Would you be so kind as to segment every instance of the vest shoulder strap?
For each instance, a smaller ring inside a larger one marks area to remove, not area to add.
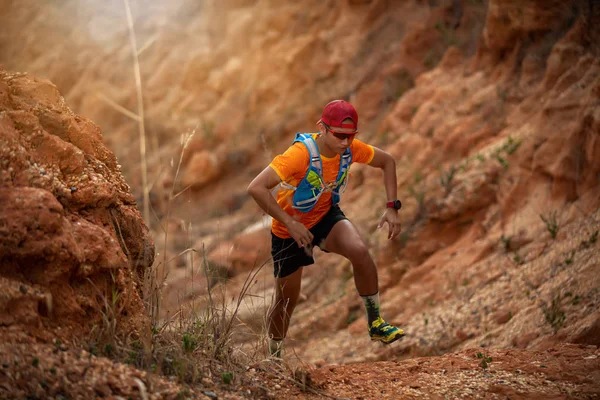
[[[310,162],[310,166],[314,169],[321,175],[322,173],[322,164],[319,150],[318,146],[310,133],[297,133],[295,139],[293,143],[299,142],[303,143],[306,147],[309,153]]]

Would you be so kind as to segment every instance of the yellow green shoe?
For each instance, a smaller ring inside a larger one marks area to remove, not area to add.
[[[379,341],[385,344],[389,344],[397,340],[402,338],[405,334],[403,330],[389,324],[380,317],[372,322],[369,328],[369,333],[371,340],[375,341]]]

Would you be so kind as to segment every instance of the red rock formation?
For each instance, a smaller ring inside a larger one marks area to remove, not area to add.
[[[103,144],[100,129],[93,122],[75,114],[68,108],[56,87],[51,83],[26,74],[12,74],[0,69],[0,270],[2,290],[3,329],[11,330],[22,325],[71,328],[90,328],[99,322],[102,312],[107,312],[104,301],[116,293],[120,296],[118,305],[122,323],[129,329],[140,329],[147,323],[141,301],[141,278],[154,259],[154,245],[128,186],[122,176],[115,155]],[[66,336],[75,331],[63,330]]]

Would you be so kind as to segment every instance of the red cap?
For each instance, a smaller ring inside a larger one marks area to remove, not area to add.
[[[335,128],[342,128],[351,129],[355,132],[358,132],[358,114],[354,107],[349,103],[343,100],[334,100],[327,104],[323,110],[321,118],[318,122],[322,122],[328,126],[331,130],[335,131]],[[341,122],[347,119],[351,119],[353,123],[343,123]]]

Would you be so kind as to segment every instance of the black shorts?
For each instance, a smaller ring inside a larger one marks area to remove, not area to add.
[[[293,238],[281,238],[272,233],[272,245],[271,252],[274,263],[274,277],[285,277],[295,272],[301,267],[314,264],[314,259],[312,256],[312,248],[308,249],[308,254],[305,248],[300,248]],[[313,239],[311,246],[319,246],[322,250],[321,245],[326,238],[333,227],[336,223],[347,218],[338,205],[334,205],[330,209],[318,223],[308,230],[313,234]]]

